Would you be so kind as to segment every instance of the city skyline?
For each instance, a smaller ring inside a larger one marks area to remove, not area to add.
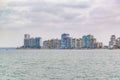
[[[95,36],[90,34],[82,36],[82,38],[74,38],[70,36],[71,35],[67,33],[63,33],[62,35],[61,33],[61,39],[53,39],[42,41],[42,38],[40,37],[36,37],[34,38],[29,35],[31,34],[24,34],[24,42],[23,46],[19,47],[25,49],[31,48],[34,49],[100,49],[104,48],[103,45],[103,43],[102,42],[98,42],[96,38],[94,37]]]
[[[71,34],[71,37],[77,38],[81,38],[83,35],[90,34],[94,35],[99,41],[103,42],[104,46],[109,44],[110,36],[115,34],[118,38],[120,35],[119,36],[120,24],[120,1],[118,0],[109,0],[111,1],[105,0],[99,0],[101,1],[95,0],[47,0],[30,0],[32,1],[26,0],[1,0],[0,3],[0,47],[18,47],[22,45],[23,43],[23,35],[27,33],[34,37],[34,36],[38,36],[42,37],[43,40],[47,40],[53,38],[60,38],[61,33],[67,33]]]

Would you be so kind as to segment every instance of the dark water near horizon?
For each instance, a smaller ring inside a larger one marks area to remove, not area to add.
[[[0,50],[0,80],[120,80],[120,50]]]
[[[12,47],[8,48],[6,47],[4,48],[0,47],[0,50],[15,50],[17,49],[13,47],[12,49]]]

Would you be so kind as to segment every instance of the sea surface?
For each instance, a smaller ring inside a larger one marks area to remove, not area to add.
[[[0,50],[0,80],[120,80],[120,50]]]

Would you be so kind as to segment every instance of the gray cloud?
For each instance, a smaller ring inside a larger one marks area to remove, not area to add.
[[[46,21],[50,21],[54,20],[52,21],[58,21],[56,22],[60,21],[60,18],[62,22],[66,20],[73,20],[77,18],[77,16],[82,15],[79,13],[71,13],[72,11],[73,10],[68,8],[74,8],[72,9],[77,8],[78,8],[82,9],[87,8],[91,5],[87,3],[85,5],[85,2],[75,3],[66,3],[68,4],[64,3],[58,4],[45,2],[41,2],[37,1],[38,2],[25,2],[27,3],[23,2],[19,3],[15,2],[8,3],[8,7],[10,7],[12,9],[17,8],[19,9],[21,7],[25,8],[26,7],[30,9],[30,11],[26,11],[22,12],[24,11],[19,12],[18,10],[15,10],[14,13],[10,13],[12,15],[12,14],[14,15],[18,15],[17,18],[18,16],[23,17],[27,17],[28,21],[30,19],[32,21],[36,21],[34,22],[38,21],[43,21],[41,22]],[[66,7],[68,11],[69,9],[69,12],[66,12],[65,9]],[[7,12],[8,11],[10,10],[8,10],[5,12],[8,13],[10,12]],[[53,19],[51,18],[55,18],[55,20]],[[58,19],[58,20],[56,19],[57,17]],[[39,13],[39,17],[38,15]],[[42,20],[41,19],[42,17]],[[52,19],[49,19],[50,18]]]
[[[80,37],[84,34],[89,34],[89,33],[93,34],[99,38],[100,36],[101,41],[105,41],[103,42],[107,44],[107,40],[109,39],[109,35],[114,34],[119,34],[120,18],[120,12],[119,10],[120,8],[118,7],[120,2],[119,0],[110,0],[112,1],[104,0],[99,0],[101,1],[95,0],[82,0],[76,1],[72,0],[60,1],[62,2],[51,0],[53,1],[45,0],[46,1],[40,0],[33,0],[29,1],[9,1],[4,8],[0,9],[0,31],[7,34],[7,30],[12,37],[13,34],[14,33],[18,33],[19,36],[23,36],[24,33],[30,33],[36,35],[42,35],[43,38],[46,39],[61,35],[59,34],[66,32],[66,33],[75,34],[79,34],[75,37]],[[19,39],[22,40],[21,37],[19,37],[15,35],[14,34],[13,38],[15,38],[15,36]],[[23,43],[17,42],[21,45]],[[52,34],[49,36],[48,38],[48,34]],[[103,35],[104,33],[105,37]]]
[[[85,1],[81,2],[74,2],[76,3],[73,2],[71,3],[59,4],[60,6],[70,8],[80,8],[81,9],[90,8],[91,6],[89,2],[83,2]]]

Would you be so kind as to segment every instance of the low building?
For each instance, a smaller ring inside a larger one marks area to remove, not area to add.
[[[57,39],[50,39],[52,40],[47,40],[43,42],[43,48],[48,49],[60,49],[61,47],[61,40]]]
[[[97,47],[98,49],[103,47],[103,43],[101,42],[97,42]]]

